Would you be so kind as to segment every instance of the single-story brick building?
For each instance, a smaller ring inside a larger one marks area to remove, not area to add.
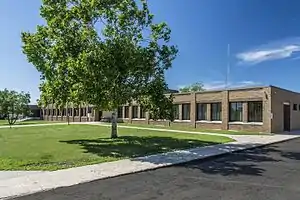
[[[192,93],[174,93],[174,103],[176,120],[170,123],[166,120],[151,120],[148,113],[143,111],[139,105],[135,104],[121,106],[118,110],[118,118],[125,122],[134,123],[157,124],[174,126],[181,125],[190,126],[203,129],[243,130],[243,131],[266,132],[271,132],[276,133],[300,129],[300,93],[294,92],[273,86],[263,86],[261,87],[253,87],[208,91]],[[97,111],[91,106],[82,106],[79,108],[68,108],[61,110],[50,107],[43,110],[43,118],[46,120],[66,120],[66,112],[70,112],[70,121],[99,121],[104,117],[109,117],[111,112]]]

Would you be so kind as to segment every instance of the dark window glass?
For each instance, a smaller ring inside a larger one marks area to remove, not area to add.
[[[298,110],[300,111],[300,103],[299,106]]]
[[[119,107],[118,108],[117,112],[118,116],[117,114],[118,118],[122,119],[120,118],[123,118],[123,107],[121,106]]]
[[[174,118],[175,120],[179,120],[179,104],[175,104],[174,106],[173,104]]]
[[[262,101],[257,101],[253,102],[248,102],[248,121],[251,122],[262,122],[263,120],[263,106]]]
[[[214,121],[221,121],[222,119],[222,104],[220,103],[212,103],[211,106],[211,120]]]
[[[190,120],[190,104],[182,104],[182,120]]]
[[[293,104],[293,110],[296,111],[297,111],[297,104]]]
[[[125,111],[124,109],[125,113],[124,114],[124,118],[129,118],[129,106],[124,106]]]
[[[65,115],[66,109],[64,107],[62,110],[62,115],[65,116],[66,114]]]
[[[140,118],[144,119],[145,117],[146,119],[146,113],[142,107],[140,107]]]
[[[132,106],[132,118],[138,118],[138,106]]]
[[[243,103],[241,102],[232,102],[228,105],[230,106],[229,109],[230,117],[229,119],[231,122],[238,121],[240,122],[243,121]]]
[[[196,120],[207,120],[207,104],[199,103],[197,104],[197,108],[196,115],[197,113],[196,117]]]

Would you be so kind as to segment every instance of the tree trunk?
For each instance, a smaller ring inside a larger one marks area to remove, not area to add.
[[[69,112],[67,115],[67,124],[70,125],[69,116]]]
[[[117,130],[117,119],[115,110],[112,114],[112,119],[111,124],[112,122],[111,127],[111,138],[113,139],[118,137]]]

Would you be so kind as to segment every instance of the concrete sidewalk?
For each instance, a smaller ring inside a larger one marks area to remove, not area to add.
[[[74,168],[39,174],[35,174],[8,179],[4,180],[0,180],[0,199],[34,193],[49,190],[60,187],[64,187],[106,178],[112,177],[163,167],[190,161],[197,159],[202,159],[223,154],[266,145],[293,139],[300,137],[297,134],[293,135],[256,136],[236,135],[229,137],[232,137],[238,141],[226,144],[190,149],[143,157],[93,165]]]

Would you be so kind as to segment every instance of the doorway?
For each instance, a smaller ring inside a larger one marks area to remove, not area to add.
[[[284,131],[290,131],[290,111],[291,113],[290,109],[290,105],[284,104],[283,107],[283,116],[284,114],[283,118],[284,122],[283,121],[284,125]]]

